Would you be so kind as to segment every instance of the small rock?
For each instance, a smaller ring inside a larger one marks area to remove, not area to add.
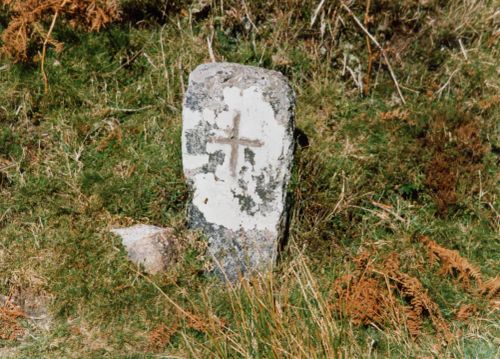
[[[121,237],[128,254],[129,259],[134,263],[143,267],[145,271],[150,274],[154,274],[165,271],[168,267],[174,261],[176,254],[174,243],[175,239],[172,228],[163,228],[155,226],[139,224],[129,227],[112,229],[111,232]]]

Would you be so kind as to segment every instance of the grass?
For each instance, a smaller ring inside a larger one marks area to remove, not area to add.
[[[468,287],[455,274],[439,274],[443,263],[432,263],[420,238],[424,234],[444,247],[456,251],[481,271],[484,280],[498,276],[499,251],[498,154],[499,148],[498,41],[493,2],[480,0],[418,7],[413,2],[379,3],[371,7],[372,21],[369,28],[385,45],[407,102],[402,106],[383,60],[374,59],[368,96],[363,96],[347,68],[366,74],[367,52],[364,34],[337,5],[326,6],[313,28],[309,23],[317,2],[288,0],[280,6],[218,2],[206,14],[189,16],[188,11],[168,14],[164,26],[117,24],[98,34],[85,34],[60,28],[55,31],[66,47],[60,55],[49,50],[46,63],[51,92],[44,94],[44,84],[37,65],[0,62],[0,295],[11,297],[28,315],[15,320],[25,333],[13,339],[2,335],[7,322],[0,314],[0,356],[27,358],[47,357],[112,358],[199,357],[464,357],[490,358],[498,356],[498,298],[479,294],[477,282]],[[291,190],[294,195],[290,242],[274,274],[227,289],[205,273],[204,240],[185,229],[185,209],[189,196],[182,176],[180,142],[182,98],[189,72],[200,63],[208,61],[207,36],[217,59],[277,69],[289,76],[297,94],[297,124],[307,136],[310,146],[298,149]],[[109,234],[109,227],[145,223],[174,227],[184,243],[185,255],[168,273],[149,277],[129,263],[118,239]],[[356,276],[362,270],[394,298],[391,315],[360,324],[334,288],[347,275]],[[400,256],[399,272],[417,278],[442,315],[453,336],[445,341],[426,312],[418,337],[412,337],[405,314],[397,310],[413,305],[384,267],[392,252]],[[466,304],[476,309],[463,320],[457,320],[457,311]],[[365,4],[354,4],[353,11],[362,19]],[[251,19],[256,28],[246,29],[243,15]],[[359,260],[368,252],[368,263]]]

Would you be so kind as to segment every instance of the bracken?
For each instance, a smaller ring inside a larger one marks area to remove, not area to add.
[[[489,303],[491,308],[495,310],[500,310],[500,276],[496,276],[496,277],[488,280],[484,282],[482,286],[480,286],[479,291],[481,295],[489,299]]]
[[[471,279],[475,280],[478,286],[482,287],[482,277],[478,268],[470,263],[468,260],[459,255],[458,251],[445,248],[439,245],[435,242],[424,236],[420,238],[422,242],[427,248],[431,264],[437,261],[439,261],[442,267],[440,272],[444,275],[452,275],[457,272],[458,276],[458,280],[464,284],[465,288],[470,289],[470,283]]]
[[[334,284],[335,287],[334,292],[335,300],[332,309],[349,317],[355,325],[367,325],[374,324],[380,326],[384,324],[386,315],[385,310],[386,306],[385,303],[386,293],[377,280],[373,278],[357,278],[351,275],[340,277]]]
[[[405,321],[408,332],[412,338],[417,339],[421,335],[424,318],[429,318],[433,326],[439,335],[449,343],[453,338],[448,325],[444,319],[438,306],[430,297],[420,281],[416,278],[401,272],[398,254],[394,252],[388,255],[381,265],[374,267],[369,260],[373,255],[367,252],[363,252],[352,260],[357,267],[353,274],[342,276],[334,282],[333,289],[334,302],[331,309],[350,318],[354,325],[372,325],[384,327],[390,324],[397,326],[401,320]],[[400,301],[391,299],[399,296]]]
[[[173,334],[175,334],[178,329],[178,323],[168,327],[164,324],[160,324],[162,325],[157,326],[150,332],[149,336],[149,340],[150,346],[153,350],[158,351],[163,350],[165,346],[169,343],[171,338]]]
[[[24,331],[17,321],[18,318],[26,316],[25,315],[22,310],[18,307],[11,304],[8,301],[6,304],[0,307],[0,339],[5,340],[14,340],[18,337],[23,334]]]
[[[117,0],[0,0],[0,4],[7,9],[10,17],[8,25],[1,35],[2,45],[1,52],[16,62],[26,62],[34,59],[33,52],[29,49],[34,46],[52,45],[57,52],[62,50],[63,44],[50,36],[57,19],[64,22],[73,28],[80,28],[87,31],[98,31],[105,26],[119,18],[119,13]]]

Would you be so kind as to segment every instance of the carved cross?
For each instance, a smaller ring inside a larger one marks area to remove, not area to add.
[[[230,168],[232,176],[234,177],[236,176],[236,172],[238,156],[238,146],[241,145],[249,147],[260,147],[264,144],[259,140],[251,140],[243,137],[239,137],[239,129],[241,117],[239,110],[233,119],[233,126],[230,130],[228,138],[220,137],[213,137],[208,140],[212,143],[227,144],[231,146],[230,163]]]

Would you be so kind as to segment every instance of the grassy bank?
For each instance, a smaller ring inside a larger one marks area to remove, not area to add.
[[[161,357],[381,357],[492,358],[498,355],[499,174],[499,20],[492,1],[426,1],[376,2],[367,11],[365,1],[343,7],[337,2],[286,0],[277,5],[270,2],[215,1],[212,7],[196,11],[185,6],[157,15],[160,24],[151,20],[117,23],[98,33],[85,33],[59,26],[53,34],[66,45],[60,54],[49,48],[45,63],[50,89],[46,94],[39,63],[16,63],[4,58],[0,63],[0,301],[0,357],[150,358]],[[209,46],[216,60],[236,62],[279,70],[290,79],[297,94],[297,124],[310,143],[298,149],[291,190],[294,196],[290,241],[274,274],[228,289],[206,274],[205,240],[185,229],[185,209],[189,196],[182,175],[180,141],[182,100],[189,72],[199,64],[210,60]],[[168,273],[149,277],[128,262],[120,241],[109,233],[109,228],[143,222],[176,228],[185,255]],[[365,33],[363,27],[385,48],[384,54]]]

